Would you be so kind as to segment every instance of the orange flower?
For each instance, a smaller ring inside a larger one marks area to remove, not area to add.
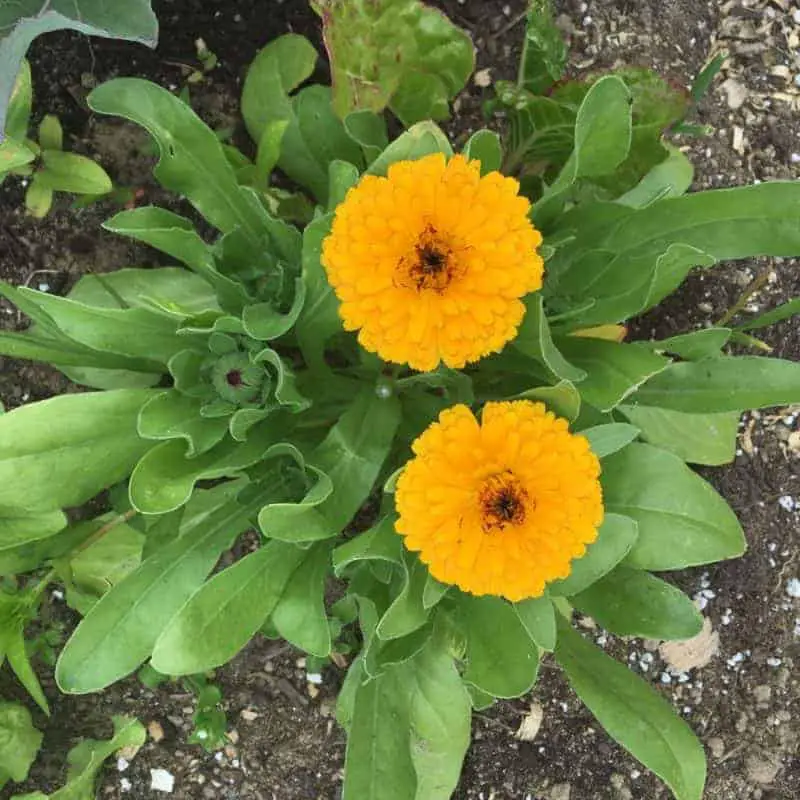
[[[414,161],[400,161],[390,166],[387,177],[366,176],[348,195],[338,208],[331,233],[324,242],[322,260],[330,283],[341,303],[340,315],[347,330],[357,330],[360,345],[384,359],[423,371],[434,370],[441,362],[455,369],[500,349],[514,337],[525,310],[520,298],[542,286],[543,262],[536,250],[543,238],[528,219],[529,202],[518,194],[519,183],[494,171],[481,178],[479,162],[457,155],[448,161],[439,153]]]
[[[487,403],[480,423],[464,404],[447,409],[413,444],[414,457],[407,465],[397,482],[396,501],[399,518],[396,527],[409,550],[416,551],[436,579],[477,595],[500,595],[514,602],[541,595],[549,582],[568,576],[572,560],[583,555],[587,544],[595,540],[603,515],[599,462],[584,437],[570,433],[567,421],[556,417],[540,403],[517,401]]]

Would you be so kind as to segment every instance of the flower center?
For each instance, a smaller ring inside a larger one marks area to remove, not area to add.
[[[519,481],[509,469],[489,477],[481,488],[479,496],[483,531],[490,533],[503,530],[509,525],[519,526],[525,521],[527,507],[530,503],[529,495]]]
[[[401,286],[419,291],[428,290],[442,293],[457,275],[458,268],[450,249],[433,227],[429,224],[421,234],[411,253],[403,258],[398,266],[396,283]]]
[[[226,379],[229,385],[236,388],[240,387],[243,383],[243,379],[241,371],[236,369],[232,369],[226,373]]]

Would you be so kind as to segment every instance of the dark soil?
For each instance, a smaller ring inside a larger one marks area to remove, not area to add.
[[[751,548],[743,559],[672,577],[698,601],[719,637],[719,650],[706,665],[679,676],[669,674],[655,642],[615,640],[594,629],[592,636],[660,688],[696,730],[709,750],[708,800],[800,798],[798,650],[800,610],[786,587],[798,575],[800,487],[797,440],[799,408],[745,416],[737,459],[729,467],[702,471],[739,513]],[[165,769],[175,777],[174,797],[240,800],[333,800],[339,793],[345,741],[331,714],[341,673],[328,669],[318,695],[308,687],[301,655],[275,643],[257,641],[217,675],[228,713],[230,744],[212,755],[187,743],[193,698],[173,683],[151,691],[132,678],[99,696],[59,697],[46,670],[41,670],[54,717],[35,716],[46,742],[27,784],[15,791],[53,791],[64,780],[66,751],[83,736],[107,736],[111,714],[126,713],[160,726],[128,767],[108,765],[98,796],[142,800],[165,796],[150,789],[150,769]],[[559,21],[572,44],[572,70],[577,73],[623,64],[652,66],[686,86],[710,54],[723,46],[733,53],[727,68],[695,115],[716,130],[709,138],[684,141],[697,168],[696,189],[798,177],[800,144],[795,91],[772,72],[783,63],[797,76],[800,66],[791,34],[800,35],[788,0],[733,0],[724,4],[697,0],[561,0]],[[68,35],[50,35],[39,40],[31,51],[37,114],[57,113],[64,123],[70,148],[96,157],[116,180],[140,191],[138,202],[176,204],[153,183],[145,139],[132,128],[89,115],[83,98],[94,85],[117,75],[141,75],[173,89],[184,82],[183,64],[197,66],[195,39],[202,37],[221,63],[193,93],[196,110],[217,129],[235,125],[242,75],[260,46],[287,30],[306,34],[319,46],[319,27],[305,0],[234,0],[154,0],[163,30],[158,50]],[[668,792],[604,734],[563,682],[556,668],[546,662],[534,693],[475,716],[473,743],[456,798],[578,800],[667,798]],[[99,230],[101,222],[117,210],[109,203],[75,211],[63,196],[44,222],[25,217],[20,182],[9,180],[0,187],[0,279],[62,293],[82,274],[159,263],[158,255]],[[636,324],[638,334],[665,336],[719,320],[757,274],[768,274],[766,287],[747,301],[747,315],[800,295],[798,261],[767,259],[725,266],[691,278],[678,294]],[[523,0],[449,0],[435,4],[474,35],[480,71],[488,69],[491,81],[513,77],[523,28]],[[67,390],[70,384],[54,370],[0,357],[0,397],[7,408]],[[481,105],[491,91],[471,84],[458,100],[450,132],[457,142],[481,125]],[[775,355],[800,360],[800,328],[789,320],[763,332]],[[543,726],[531,742],[513,735],[533,703],[543,710]],[[730,79],[746,88],[747,100],[732,109],[722,81]],[[1,305],[0,328],[25,324],[9,306]],[[0,682],[4,696],[23,696],[5,672]],[[55,619],[70,618],[60,600],[51,598]]]

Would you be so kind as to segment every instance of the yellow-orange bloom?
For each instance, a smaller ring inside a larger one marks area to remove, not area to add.
[[[495,171],[481,177],[479,163],[458,155],[447,161],[442,154],[433,154],[416,161],[400,161],[389,167],[388,177],[365,176],[337,209],[331,233],[324,241],[322,259],[328,279],[341,303],[339,312],[346,330],[357,330],[360,345],[387,360],[427,372],[442,363],[457,369],[501,348],[514,337],[525,312],[520,297],[542,287],[543,262],[536,250],[543,238],[528,219],[529,202],[518,194],[519,184]]]
[[[585,437],[569,433],[567,421],[556,417],[540,403],[516,401],[486,403],[480,423],[464,404],[447,409],[413,444],[414,458],[407,464],[396,485],[396,504],[399,516],[395,529],[404,536],[407,549],[417,552],[435,578],[476,595],[500,595],[514,602],[541,595],[547,583],[568,576],[572,560],[583,555],[587,544],[595,540],[603,515],[599,462]]]

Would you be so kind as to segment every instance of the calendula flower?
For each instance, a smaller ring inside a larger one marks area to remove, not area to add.
[[[441,153],[413,161],[399,161],[389,168],[387,177],[365,176],[337,209],[331,233],[324,241],[322,259],[329,281],[341,303],[340,314],[346,330],[357,330],[361,346],[389,361],[424,371],[435,369],[441,362],[455,369],[500,349],[514,337],[525,310],[520,298],[542,286],[543,261],[536,250],[543,238],[528,219],[530,203],[518,193],[518,182],[495,171],[481,177],[479,163],[458,155],[447,161]]]
[[[407,549],[417,552],[435,578],[476,595],[500,595],[514,602],[541,595],[547,583],[568,576],[572,560],[583,555],[587,544],[595,540],[603,515],[599,462],[586,438],[569,432],[567,421],[547,411],[542,403],[514,401],[485,404],[480,423],[467,406],[458,405],[446,410],[413,444],[414,458],[407,464],[396,485],[396,504],[399,516],[395,529],[404,536]]]

